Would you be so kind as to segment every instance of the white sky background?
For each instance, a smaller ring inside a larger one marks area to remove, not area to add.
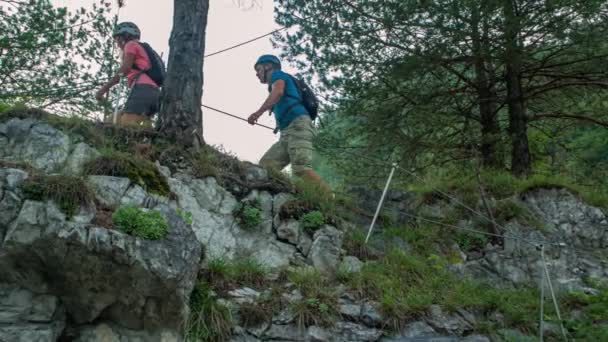
[[[255,76],[253,65],[259,55],[269,53],[280,54],[271,47],[270,38],[266,37],[251,43],[205,59],[204,72],[203,103],[210,106],[245,118],[258,109],[267,95],[266,85],[262,85]],[[278,28],[273,18],[273,0],[210,0],[206,38],[205,55],[268,33]],[[223,145],[225,150],[234,154],[241,159],[257,163],[262,155],[278,138],[270,130],[257,126],[251,126],[245,122],[219,114],[203,108],[204,137],[207,143],[214,145]],[[126,6],[120,10],[119,21],[131,21],[137,24],[142,32],[142,41],[148,42],[159,54],[164,53],[163,59],[167,60],[169,49],[169,40],[173,15],[173,0],[126,0]],[[96,0],[52,0],[55,5],[71,8],[90,7]],[[259,122],[271,127],[275,127],[274,118],[264,114]],[[284,64],[284,68],[287,72],[294,71],[290,66]]]

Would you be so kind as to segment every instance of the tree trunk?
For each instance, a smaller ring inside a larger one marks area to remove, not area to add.
[[[480,31],[480,14],[483,15],[487,14],[487,1],[483,0],[479,6],[475,5],[472,11],[472,30],[473,52],[475,64],[476,85],[479,104],[481,131],[481,143],[480,150],[483,166],[491,168],[502,168],[502,161],[497,151],[497,147],[500,136],[500,128],[497,119],[497,113],[496,96],[494,78],[490,76],[491,71],[491,67],[487,62],[491,56],[486,54],[488,44],[490,43],[487,35],[489,28],[487,24],[487,19],[484,19],[483,34]]]
[[[505,61],[506,69],[507,101],[509,117],[509,132],[511,136],[512,149],[511,164],[511,172],[517,176],[527,176],[531,170],[531,163],[527,132],[527,127],[526,110],[523,95],[521,80],[522,56],[522,50],[518,41],[518,33],[520,29],[520,23],[514,7],[513,0],[503,0],[503,7],[505,19]]]
[[[167,77],[165,81],[159,118],[159,130],[174,141],[188,147],[192,146],[197,147],[204,142],[202,136],[202,118],[201,101],[203,89],[203,60],[205,48],[205,35],[209,5],[209,0],[174,0],[174,9],[173,26],[169,43],[170,49],[167,71]]]

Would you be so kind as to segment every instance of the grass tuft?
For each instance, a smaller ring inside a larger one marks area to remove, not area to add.
[[[186,325],[186,341],[201,341],[222,342],[227,340],[231,334],[233,325],[232,316],[229,309],[217,301],[212,294],[210,286],[205,282],[198,282],[195,286],[190,298],[190,308],[191,310],[190,317]]]
[[[62,175],[54,175],[52,176],[35,176],[28,179],[23,182],[22,187],[23,192],[26,199],[41,201],[44,200],[51,200],[55,202],[66,216],[70,218],[75,214],[81,206],[86,206],[92,203],[94,198],[93,193],[82,178]]]

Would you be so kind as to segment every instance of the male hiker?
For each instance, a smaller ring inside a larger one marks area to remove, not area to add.
[[[260,108],[248,117],[248,122],[253,125],[266,111],[270,110],[274,113],[278,129],[280,133],[280,138],[263,156],[260,161],[261,166],[282,169],[291,163],[292,169],[296,176],[316,183],[325,189],[329,188],[312,168],[313,136],[313,126],[310,114],[304,104],[303,98],[294,78],[281,70],[280,60],[274,55],[262,55],[256,62],[254,66],[257,76],[261,83],[269,85],[269,95]]]
[[[127,76],[127,84],[130,89],[125,105],[117,121],[120,126],[137,125],[151,126],[151,118],[158,110],[160,91],[159,86],[163,79],[158,77],[158,63],[160,59],[152,49],[147,44],[139,42],[140,36],[140,29],[132,22],[122,22],[117,25],[113,33],[114,41],[122,51],[122,62],[119,70],[114,77],[98,90],[95,97],[100,101],[110,88],[119,83],[121,75]],[[164,64],[162,72],[164,78]],[[151,61],[151,57],[156,59]]]

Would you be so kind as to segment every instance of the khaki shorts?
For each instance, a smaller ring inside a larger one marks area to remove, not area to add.
[[[279,141],[271,146],[269,150],[264,154],[260,161],[261,166],[274,167],[281,170],[291,162],[293,172],[297,174],[303,171],[312,169],[312,157],[313,147],[312,142],[314,131],[311,119],[308,115],[301,115],[293,120],[286,129],[282,130]]]

